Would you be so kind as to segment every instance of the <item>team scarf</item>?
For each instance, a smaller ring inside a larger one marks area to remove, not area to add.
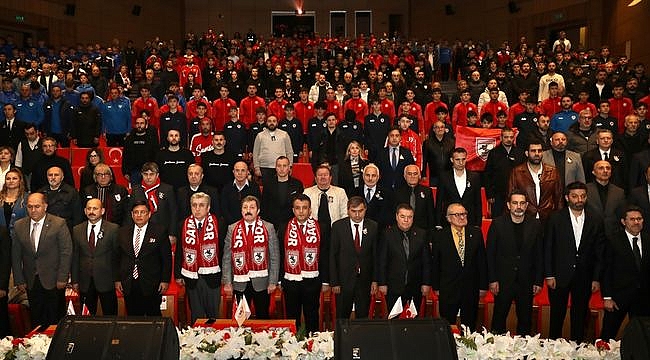
[[[149,203],[149,208],[151,209],[151,213],[155,213],[158,209],[158,189],[161,183],[159,178],[157,178],[155,183],[150,186],[146,185],[143,179],[141,183],[143,188],[145,197],[146,197]]]
[[[246,235],[246,224],[243,219],[237,222],[234,227],[231,242],[231,247],[233,270],[233,282],[247,282],[252,278],[260,278],[268,276],[268,268],[267,253],[269,242],[269,236],[268,231],[259,217],[254,224],[250,234]]]
[[[285,252],[285,273],[284,278],[293,281],[300,281],[304,278],[316,278],[319,274],[318,265],[320,241],[320,229],[317,221],[310,217],[305,224],[305,233],[302,229],[295,216],[287,225],[284,244]]]
[[[219,243],[217,218],[213,214],[209,214],[203,221],[202,228],[199,230],[197,226],[198,222],[194,216],[190,215],[184,222],[182,232],[182,242],[183,258],[181,272],[182,275],[188,278],[197,279],[199,274],[215,274],[221,271],[219,264]]]

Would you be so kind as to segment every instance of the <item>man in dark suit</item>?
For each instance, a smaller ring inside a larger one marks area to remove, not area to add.
[[[631,317],[640,316],[650,316],[650,309],[648,305],[650,301],[650,257],[648,253],[650,249],[650,235],[646,232],[642,232],[644,219],[641,208],[630,206],[625,209],[621,219],[624,229],[608,237],[605,254],[602,287],[605,311],[601,336],[603,340],[615,339],[621,324],[627,314]]]
[[[487,255],[488,277],[490,284],[490,290],[495,297],[491,332],[496,333],[504,333],[506,329],[506,319],[513,300],[516,304],[517,322],[517,334],[522,336],[529,335],[531,330],[532,316],[533,296],[539,292],[543,285],[543,229],[539,220],[525,214],[528,203],[524,192],[515,190],[510,194],[506,204],[509,213],[505,214],[494,219],[489,229],[487,241]]]
[[[64,219],[46,213],[47,209],[47,200],[45,195],[40,193],[31,193],[27,200],[27,206],[28,216],[16,221],[13,232],[12,257],[12,265],[14,281],[19,291],[26,291],[30,304],[32,327],[56,324],[65,314],[65,288],[70,270],[72,255],[72,243],[69,230]]]
[[[461,323],[473,330],[476,324],[479,298],[484,296],[488,288],[488,282],[486,256],[483,238],[480,228],[468,225],[468,213],[461,203],[451,203],[446,210],[446,220],[451,225],[439,231],[434,238],[432,261],[432,287],[436,292],[439,298],[440,316],[445,319],[451,324],[456,324],[456,318],[460,309]]]
[[[248,181],[249,169],[247,163],[240,160],[233,164],[234,181],[225,184],[221,193],[221,213],[224,219],[225,226],[235,223],[242,218],[241,209],[241,201],[247,196],[254,196],[259,199],[263,197],[259,187],[255,182]]]
[[[407,148],[400,146],[401,140],[401,132],[399,127],[393,127],[388,134],[388,146],[381,151],[377,157],[377,165],[381,172],[380,184],[385,186],[390,189],[395,190],[404,184],[403,170],[406,166],[415,163],[412,153]]]
[[[292,202],[295,197],[303,193],[303,184],[297,179],[290,176],[291,167],[289,159],[285,156],[281,156],[276,159],[275,166],[275,176],[270,177],[264,187],[264,196],[262,200],[261,217],[272,223],[278,233],[278,239],[284,239],[284,234],[288,221],[293,217],[292,206]]]
[[[378,184],[380,177],[379,169],[373,162],[364,167],[363,172],[363,185],[358,188],[357,192],[351,195],[362,196],[366,202],[366,217],[377,222],[379,227],[380,231],[386,228],[389,224],[393,222],[392,214],[394,210],[394,204],[392,191],[382,185]]]
[[[590,172],[596,162],[601,160],[608,161],[611,165],[611,182],[624,190],[627,185],[628,169],[627,160],[624,151],[618,149],[613,147],[613,134],[611,130],[605,129],[600,129],[597,136],[598,148],[585,152],[582,156],[582,162],[585,170],[585,178],[587,183],[594,181],[594,174]]]
[[[279,280],[280,254],[278,239],[273,224],[262,220],[259,216],[260,211],[259,200],[253,196],[247,196],[242,199],[240,212],[242,219],[229,225],[224,244],[222,267],[222,278],[224,293],[229,296],[233,296],[233,290],[239,302],[245,294],[248,301],[252,301],[255,305],[256,319],[269,319],[270,294],[274,292]]]
[[[404,305],[409,300],[417,307],[421,305],[422,298],[427,296],[431,289],[431,254],[427,231],[414,225],[414,211],[408,204],[402,203],[397,206],[396,215],[396,226],[392,226],[384,231],[379,247],[379,262],[378,277],[379,291],[387,296],[387,304],[390,309],[400,296]]]
[[[595,181],[586,184],[587,190],[587,199],[586,206],[589,211],[603,220],[605,234],[608,235],[620,229],[620,217],[617,211],[626,204],[625,193],[623,189],[615,185],[610,182],[611,174],[611,166],[608,161],[600,160],[594,163],[592,173],[595,177]]]
[[[134,186],[131,198],[133,204],[137,202],[148,201],[150,212],[150,222],[162,226],[164,233],[167,234],[171,243],[175,243],[178,232],[178,209],[174,190],[171,186],[160,181],[158,165],[154,162],[148,162],[143,165],[141,170],[142,178],[142,182]]]
[[[414,225],[427,232],[428,235],[431,235],[437,225],[435,215],[435,210],[433,194],[431,188],[420,185],[420,171],[416,165],[407,165],[404,170],[404,176],[406,184],[397,189],[395,196],[395,204],[409,204],[414,211]]]
[[[171,248],[168,235],[163,226],[150,221],[153,216],[149,207],[149,201],[141,200],[133,203],[131,213],[133,224],[124,226],[119,231],[118,248],[113,267],[116,289],[123,294],[127,313],[131,316],[161,316],[160,308],[161,296],[165,294],[171,278],[172,264]]]
[[[569,293],[571,296],[571,326],[570,339],[579,342],[584,341],[585,325],[591,293],[599,290],[602,265],[602,259],[605,240],[601,217],[585,209],[585,203],[588,199],[586,184],[575,182],[566,186],[565,197],[568,208],[561,209],[551,214],[545,230],[544,254],[546,283],[549,289],[549,296],[551,308],[549,338],[556,339],[562,337],[562,329],[567,309]]]
[[[486,191],[486,195],[488,202],[492,205],[491,212],[492,218],[503,215],[505,210],[505,204],[508,200],[506,198],[508,194],[507,184],[510,173],[514,167],[526,161],[525,151],[513,145],[515,137],[514,130],[509,128],[504,128],[501,132],[501,144],[489,151],[485,169]]]
[[[73,287],[80,295],[81,302],[86,305],[92,316],[97,314],[97,300],[100,299],[103,315],[117,315],[118,307],[114,284],[113,262],[117,249],[117,237],[119,225],[101,219],[105,211],[100,199],[93,198],[87,201],[84,210],[87,220],[75,226],[72,233],[73,251],[71,276]]]
[[[85,202],[91,199],[96,198],[102,201],[104,212],[103,218],[107,221],[122,226],[125,221],[130,218],[129,214],[130,210],[129,203],[130,196],[128,190],[123,186],[114,182],[112,170],[108,165],[101,163],[95,166],[94,172],[93,176],[95,180],[95,184],[88,185],[80,191],[82,204],[85,206]]]
[[[354,196],[349,199],[347,204],[348,216],[335,222],[332,226],[331,233],[330,262],[330,283],[333,292],[336,296],[336,318],[349,319],[354,304],[356,318],[368,318],[370,299],[377,291],[378,247],[378,227],[375,221],[365,218],[366,207],[364,199],[358,196]]]
[[[481,226],[482,220],[481,185],[479,175],[466,169],[466,165],[467,151],[463,148],[455,148],[450,159],[452,163],[452,170],[441,175],[436,200],[437,205],[436,210],[436,224],[444,224],[445,212],[448,206],[453,203],[458,203],[462,204],[468,214],[466,220],[469,226]]]
[[[178,212],[179,226],[179,230],[181,229],[185,220],[191,213],[191,196],[197,193],[202,192],[210,196],[210,213],[215,215],[219,219],[221,216],[219,198],[217,189],[209,185],[204,181],[204,173],[201,165],[195,164],[190,164],[187,170],[187,177],[189,185],[176,190],[177,198]],[[225,231],[225,227],[218,229]]]
[[[5,121],[0,126],[0,144],[11,146],[16,152],[19,143],[25,139],[24,130],[27,124],[15,118],[16,110],[15,105],[11,103],[8,103],[3,105],[3,110],[5,117]]]

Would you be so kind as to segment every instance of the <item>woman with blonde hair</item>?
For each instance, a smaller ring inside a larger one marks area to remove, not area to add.
[[[339,166],[339,173],[338,186],[342,187],[350,197],[359,188],[363,186],[362,172],[364,167],[369,163],[363,156],[363,149],[361,145],[357,140],[352,140],[347,147],[345,158],[343,162]]]
[[[16,168],[11,168],[5,176],[5,185],[0,192],[0,208],[4,210],[4,214],[0,214],[0,226],[5,226],[10,232],[13,228],[15,221],[26,216],[27,216],[26,208],[27,192],[22,172]]]
[[[15,158],[15,153],[14,149],[8,146],[0,146],[0,189],[2,189],[5,181],[5,176],[10,170]]]

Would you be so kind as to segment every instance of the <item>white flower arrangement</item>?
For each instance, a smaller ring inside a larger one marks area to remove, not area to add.
[[[288,331],[267,331],[253,332],[248,328],[228,328],[221,330],[197,327],[178,331],[180,350],[180,360],[274,359],[301,360],[321,360],[334,358],[333,332],[319,332],[300,340]],[[599,340],[592,344],[580,344],[562,339],[555,340],[541,339],[539,335],[529,336],[494,335],[485,330],[481,332],[470,332],[463,326],[460,334],[454,334],[459,359],[477,360],[500,359],[570,359],[593,360],[620,360],[620,341],[607,342]],[[33,359],[45,360],[51,339],[45,335],[37,335],[30,338],[16,338],[8,337],[0,340],[0,360],[10,359],[23,360]]]

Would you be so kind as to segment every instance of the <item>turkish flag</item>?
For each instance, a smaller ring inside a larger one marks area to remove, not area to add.
[[[477,128],[462,126],[456,126],[456,147],[461,147],[467,150],[467,157],[466,168],[473,171],[483,171],[487,160],[489,151],[500,144],[501,129],[495,128]],[[517,129],[514,129],[516,138],[517,133]]]

